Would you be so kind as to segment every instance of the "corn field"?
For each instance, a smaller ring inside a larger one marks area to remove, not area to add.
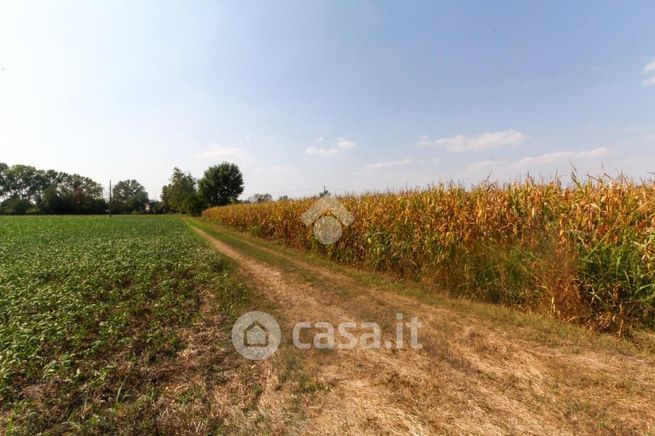
[[[453,184],[438,185],[426,190],[337,197],[353,215],[354,221],[334,245],[324,246],[315,240],[312,226],[306,226],[299,217],[316,202],[316,198],[210,208],[203,213],[205,219],[252,233],[256,236],[284,241],[288,245],[308,249],[343,263],[392,273],[400,277],[425,282],[436,290],[452,295],[513,306],[535,312],[548,313],[568,321],[584,323],[596,329],[625,333],[634,324],[653,324],[655,303],[655,183],[608,177],[579,179],[573,176],[573,183],[567,186],[558,180],[538,183],[530,179],[504,184],[484,183],[469,189]]]

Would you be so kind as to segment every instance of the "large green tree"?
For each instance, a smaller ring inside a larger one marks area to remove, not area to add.
[[[5,163],[0,162],[0,200],[2,200],[5,198],[7,185],[6,180],[5,171],[10,167]]]
[[[44,190],[41,197],[37,203],[43,213],[61,214],[74,213],[103,213],[106,209],[106,204],[102,196],[102,186],[88,177],[84,177],[77,174],[68,174],[50,170],[45,172],[45,176],[47,181],[47,186]]]
[[[196,180],[188,173],[182,172],[179,168],[175,167],[169,184],[163,187],[161,197],[164,209],[196,215],[202,211],[203,204],[196,191]]]
[[[243,191],[243,176],[237,165],[228,162],[224,162],[219,165],[213,166],[207,169],[198,183],[199,187],[199,194],[207,207],[225,205],[236,201]]]
[[[137,181],[133,179],[120,181],[112,188],[112,209],[118,212],[125,213],[136,212],[134,211],[142,212],[148,200],[148,195],[143,186]]]
[[[43,170],[37,170],[34,166],[20,165],[14,165],[10,167],[5,167],[2,171],[2,187],[0,190],[4,198],[17,198],[24,201],[33,202],[38,201],[39,197],[43,190],[47,187],[48,183]]]

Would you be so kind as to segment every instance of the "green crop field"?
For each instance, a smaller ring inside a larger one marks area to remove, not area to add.
[[[159,395],[154,368],[172,360],[183,344],[178,332],[197,316],[203,291],[212,291],[221,316],[229,317],[247,296],[229,283],[225,262],[191,231],[183,221],[173,217],[0,217],[0,422],[9,432],[32,433],[45,430],[57,432],[76,431],[111,432],[136,426],[152,429],[157,399]]]

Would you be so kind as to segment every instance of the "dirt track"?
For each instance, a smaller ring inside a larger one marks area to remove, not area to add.
[[[254,239],[229,231],[230,237],[240,239],[240,248],[219,240],[194,227],[216,249],[233,260],[264,300],[260,309],[272,311],[283,329],[283,345],[273,357],[253,365],[263,387],[254,410],[249,413],[228,411],[222,415],[231,417],[230,427],[239,428],[245,433],[256,431],[298,434],[514,434],[647,433],[655,431],[655,363],[647,358],[594,343],[588,345],[564,341],[535,340],[534,326],[504,325],[467,312],[428,303],[361,282],[351,276],[258,243]],[[418,351],[409,347],[399,350],[297,350],[291,342],[292,324],[304,321],[314,322],[371,321],[380,324],[385,335],[382,341],[393,336],[397,313],[403,313],[406,320],[416,315],[422,323],[419,338],[423,348]]]

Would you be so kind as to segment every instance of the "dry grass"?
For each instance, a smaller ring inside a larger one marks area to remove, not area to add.
[[[541,331],[540,323],[526,323],[521,326],[496,320],[467,310],[454,310],[447,305],[425,303],[389,290],[389,284],[383,279],[377,287],[343,273],[343,266],[323,267],[324,262],[288,254],[281,248],[265,248],[251,238],[232,232],[229,237],[207,225],[198,225],[198,231],[223,253],[235,261],[241,271],[262,290],[284,332],[289,332],[296,321],[319,320],[335,323],[342,321],[375,321],[382,327],[384,339],[389,339],[396,313],[418,316],[423,325],[419,335],[423,350],[296,350],[286,341],[270,361],[271,372],[257,404],[257,414],[262,420],[244,419],[240,427],[247,433],[350,434],[649,434],[655,429],[653,416],[655,375],[651,353],[637,354],[607,345],[627,342],[572,326],[552,331]],[[560,336],[561,330],[577,331],[581,341],[570,341]],[[517,313],[502,307],[486,305],[495,310]],[[563,325],[552,320],[543,321],[554,326]],[[526,319],[535,315],[521,314]]]

